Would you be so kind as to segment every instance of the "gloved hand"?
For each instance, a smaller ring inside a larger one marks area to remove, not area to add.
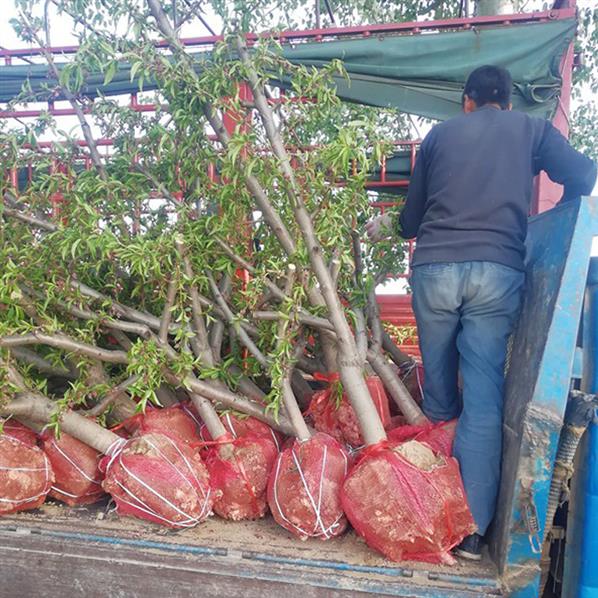
[[[372,219],[365,225],[365,229],[370,241],[376,243],[384,239],[391,237],[394,233],[394,228],[396,215],[392,213],[389,212]]]

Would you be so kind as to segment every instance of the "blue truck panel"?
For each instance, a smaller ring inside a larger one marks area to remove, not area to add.
[[[598,205],[596,201],[585,199],[567,203],[531,219],[527,245],[527,273],[525,298],[519,323],[514,335],[506,386],[502,483],[491,548],[506,586],[514,596],[536,596],[539,579],[539,561],[553,464],[570,386],[593,236],[598,230]]]
[[[581,443],[576,460],[567,524],[567,541],[565,551],[565,563],[563,575],[563,596],[569,598],[598,598],[598,418],[590,426]],[[598,351],[598,258],[592,258],[588,275],[583,321],[583,369],[582,388],[585,392],[598,393],[598,366],[595,355]]]

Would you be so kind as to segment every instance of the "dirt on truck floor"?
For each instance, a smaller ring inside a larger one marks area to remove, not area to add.
[[[120,517],[109,509],[107,503],[74,508],[50,501],[37,510],[0,518],[0,530],[21,528],[33,530],[62,531],[92,535],[115,537],[192,546],[201,546],[235,552],[261,554],[292,559],[304,559],[342,563],[364,567],[374,567],[443,573],[460,576],[485,577],[496,577],[496,568],[487,556],[479,563],[459,561],[454,567],[413,562],[394,563],[385,559],[371,549],[352,531],[329,541],[310,539],[301,541],[276,524],[270,515],[261,520],[233,522],[213,517],[193,528],[186,530],[173,530],[129,517]]]

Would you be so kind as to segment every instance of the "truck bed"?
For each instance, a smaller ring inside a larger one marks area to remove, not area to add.
[[[281,528],[270,518],[252,522],[230,522],[214,517],[193,529],[175,531],[111,513],[106,504],[73,509],[49,501],[38,510],[0,518],[0,597],[32,596],[154,598],[191,596],[243,598],[296,597],[304,598],[378,595],[385,596],[502,596],[495,566],[486,555],[480,563],[459,563],[453,567],[407,562],[399,565],[386,560],[370,549],[352,532],[329,542],[314,540],[300,541]]]

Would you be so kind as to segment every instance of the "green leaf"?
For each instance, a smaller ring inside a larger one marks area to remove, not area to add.
[[[111,61],[108,66],[105,73],[103,85],[105,86],[109,84],[113,79],[115,75],[118,70],[118,63],[115,61]]]

